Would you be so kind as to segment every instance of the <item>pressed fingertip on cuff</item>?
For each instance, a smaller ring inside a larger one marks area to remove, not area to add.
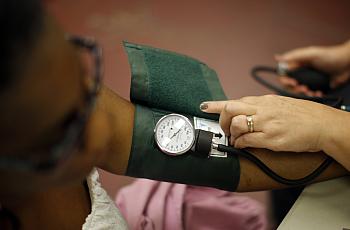
[[[200,107],[200,110],[204,111],[208,109],[208,103],[206,102],[202,102],[204,103],[201,103],[199,107]]]

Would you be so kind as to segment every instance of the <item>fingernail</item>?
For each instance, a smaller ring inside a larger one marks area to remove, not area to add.
[[[200,104],[200,110],[204,111],[205,110],[208,108],[208,104],[204,102]]]

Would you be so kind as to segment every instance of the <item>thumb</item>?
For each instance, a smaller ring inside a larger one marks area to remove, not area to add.
[[[278,61],[291,62],[302,64],[308,64],[312,62],[315,58],[317,56],[318,52],[319,49],[314,47],[309,47],[305,48],[300,48],[292,50],[281,55],[277,55],[276,58]]]
[[[211,113],[215,113],[220,114],[223,109],[224,109],[227,102],[228,101],[208,101],[200,104],[200,108],[202,112]]]

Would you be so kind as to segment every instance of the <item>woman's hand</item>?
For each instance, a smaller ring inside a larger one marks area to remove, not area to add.
[[[220,113],[220,125],[227,136],[230,136],[230,144],[238,148],[252,147],[257,148],[266,148],[274,151],[313,152],[321,151],[323,147],[322,144],[325,138],[325,134],[329,132],[330,127],[336,122],[335,109],[327,106],[309,101],[273,95],[255,97],[245,97],[238,100],[205,102],[200,105],[203,112],[212,113]],[[254,126],[254,132],[248,132],[247,115],[252,115]]]
[[[276,61],[287,63],[288,69],[294,69],[304,65],[311,66],[315,68],[325,72],[331,74],[331,87],[334,88],[344,83],[349,80],[350,72],[350,41],[340,45],[327,47],[311,46],[313,47],[300,48],[290,51],[282,55],[276,55]],[[280,82],[288,89],[296,93],[303,93],[309,96],[322,96],[322,93],[319,91],[314,92],[307,88],[307,86],[298,84],[297,80],[285,76],[280,77]]]

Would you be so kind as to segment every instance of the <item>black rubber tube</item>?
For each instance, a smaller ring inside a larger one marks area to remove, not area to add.
[[[235,149],[235,148],[219,144],[217,149],[222,152],[225,152],[237,155],[245,158],[249,160],[255,164],[258,167],[267,175],[276,181],[282,184],[284,184],[290,186],[297,186],[304,185],[309,183],[318,177],[333,161],[332,157],[327,157],[318,168],[316,168],[313,172],[306,176],[302,178],[298,179],[289,179],[281,176],[276,173],[272,170],[259,159],[248,151],[243,149]]]

